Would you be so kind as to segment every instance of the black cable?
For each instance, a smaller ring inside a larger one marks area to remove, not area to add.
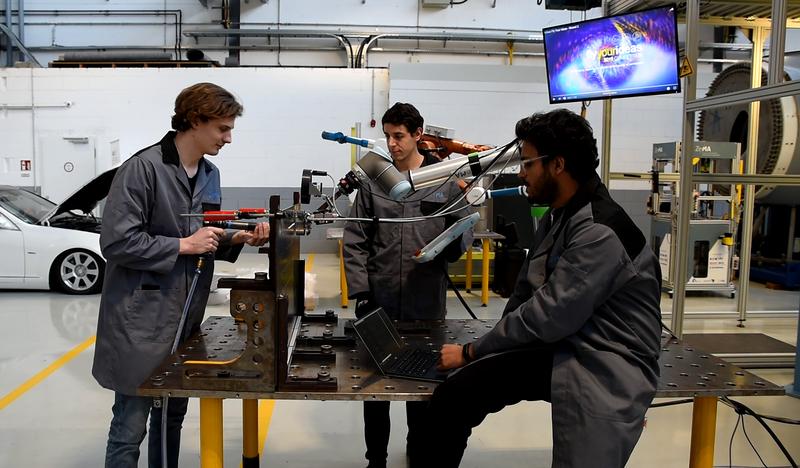
[[[767,424],[763,421],[762,417],[748,408],[747,408],[750,412],[753,417],[760,423],[773,439],[785,456],[792,466],[794,468],[798,468],[798,466],[794,459],[791,456],[788,451],[777,436]]]
[[[779,417],[777,416],[765,415],[755,412],[750,408],[738,401],[732,400],[728,397],[721,397],[721,401],[728,406],[735,410],[740,407],[749,414],[765,419],[785,424],[796,425],[800,425],[800,420],[796,420],[788,418]]]
[[[732,431],[729,443],[729,448],[728,452],[729,456],[729,468],[732,468],[732,448],[734,437],[736,433],[736,431],[743,417],[742,415],[738,415],[736,424],[735,425]]]
[[[673,339],[677,339],[677,337],[671,329],[662,321],[661,324],[662,329],[664,329]]]
[[[692,399],[684,399],[682,400],[677,400],[661,403],[655,403],[650,405],[650,408],[658,408],[662,407],[675,406],[677,405],[693,403],[695,401]]]
[[[194,294],[199,279],[206,264],[213,261],[214,258],[213,253],[206,253],[198,256],[191,285],[180,318],[172,345],[170,355],[174,355],[181,340],[184,330],[190,307],[194,298]],[[166,468],[168,457],[168,440],[167,436],[168,426],[168,415],[169,397],[163,395],[161,409],[161,466]]]
[[[800,425],[800,420],[796,420],[785,418],[760,414],[759,416],[764,419],[773,421],[785,424],[796,425]]]
[[[719,398],[727,405],[733,408],[738,414],[748,414],[754,417],[768,433],[790,463],[793,468],[798,468],[797,464],[783,444],[774,432],[765,421],[763,417],[742,403],[731,399],[725,395]]]
[[[463,193],[467,193],[479,180],[490,172],[498,162],[518,141],[516,138],[502,147],[501,151],[481,173],[473,178],[463,189]],[[439,213],[456,200],[448,200],[441,209],[433,213],[435,215]],[[456,170],[441,184],[436,188],[442,187],[448,180],[452,178],[457,170]],[[459,169],[463,168],[466,164],[471,164],[469,160],[457,168]],[[497,178],[497,175],[494,180],[490,183],[488,189],[492,186]]]
[[[739,419],[736,424],[731,435],[729,446],[729,467],[732,466],[732,447],[734,436],[740,422],[746,438],[764,466],[767,466],[763,460],[747,434],[744,423],[744,415],[750,415],[759,422],[772,438],[783,454],[790,463],[793,468],[798,468],[797,464],[783,444],[774,432],[764,420],[767,419],[786,424],[800,425],[800,421],[780,417],[761,415],[757,413],[742,403],[731,399],[726,396],[720,396],[719,399],[722,403],[730,407],[739,415]],[[654,408],[678,405],[692,403],[694,399],[682,399],[663,403],[651,404],[649,408]]]
[[[461,295],[459,291],[448,274],[446,272],[446,276],[448,283],[468,313],[472,318],[477,320],[476,316]],[[445,263],[445,270],[447,270],[447,267]]]
[[[450,5],[458,5],[466,3],[469,0],[462,0],[460,1],[452,1],[451,0]]]
[[[756,454],[764,468],[768,468],[766,464],[763,460],[760,454],[749,437],[749,436],[746,431],[746,427],[745,420],[742,416],[742,427],[743,433],[747,441],[753,450]]]

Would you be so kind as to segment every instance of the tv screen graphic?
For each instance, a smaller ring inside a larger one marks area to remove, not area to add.
[[[680,92],[680,82],[678,72],[677,18],[674,5],[546,28],[543,31],[550,104],[570,102]]]

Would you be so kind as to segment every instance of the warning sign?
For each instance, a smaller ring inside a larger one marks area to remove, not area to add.
[[[679,71],[679,76],[682,78],[691,75],[694,71],[687,57],[682,57],[681,63]]]

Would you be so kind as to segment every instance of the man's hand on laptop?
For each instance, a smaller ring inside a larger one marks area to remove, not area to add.
[[[437,368],[442,371],[461,367],[467,364],[469,361],[465,359],[463,346],[455,344],[446,344],[442,346],[440,353],[440,360]],[[470,346],[467,351],[470,355],[470,362],[474,357],[474,352]]]

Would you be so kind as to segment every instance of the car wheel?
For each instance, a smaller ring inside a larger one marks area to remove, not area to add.
[[[51,267],[50,276],[50,288],[69,294],[81,295],[86,294],[94,294],[101,291],[105,265],[103,260],[95,254],[84,250],[70,250],[58,256]]]

